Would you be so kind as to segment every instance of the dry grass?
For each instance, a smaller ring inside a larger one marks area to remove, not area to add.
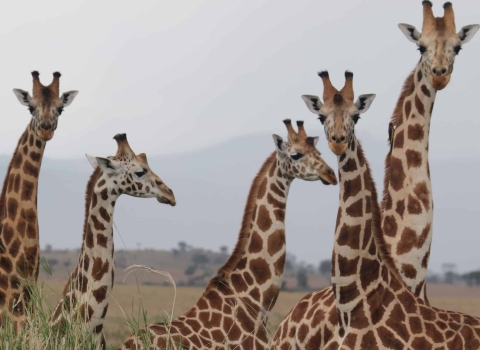
[[[175,293],[173,287],[153,286],[143,286],[120,284],[115,284],[104,328],[107,342],[114,350],[130,333],[123,312],[137,319],[141,319],[139,304],[141,303],[147,312],[147,323],[157,322],[165,319],[167,314],[171,312]],[[480,288],[456,287],[430,286],[431,295],[443,295],[430,298],[431,304],[439,308],[464,312],[480,317]],[[272,335],[280,322],[291,309],[306,293],[298,292],[281,292],[275,307],[270,317],[268,327]],[[203,288],[195,288],[177,287],[176,300],[174,310],[174,317],[181,315],[194,305],[203,292]],[[64,285],[60,283],[48,283],[52,289],[59,292]],[[58,301],[58,295],[51,294],[48,300],[51,305]],[[462,296],[466,293],[475,297],[459,297],[454,294]]]

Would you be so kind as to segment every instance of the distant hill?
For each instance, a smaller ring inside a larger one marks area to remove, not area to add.
[[[150,166],[175,193],[178,205],[174,208],[160,204],[154,199],[141,199],[124,196],[118,201],[115,212],[115,245],[117,249],[170,249],[182,240],[193,246],[216,251],[223,245],[232,249],[236,241],[245,202],[252,179],[265,159],[275,149],[271,135],[250,135],[190,153],[148,157]],[[478,181],[479,163],[468,159],[445,159],[440,157],[431,159],[435,206],[434,240],[431,267],[438,272],[443,262],[456,263],[460,271],[469,271],[480,267],[478,256],[478,231],[477,218],[480,213],[480,187],[476,185]],[[85,186],[92,171],[91,166],[85,158],[61,160],[48,158],[48,145],[41,173],[39,196],[39,211],[41,246],[49,244],[58,249],[75,249],[81,244],[84,209],[84,196]],[[338,186],[325,186],[318,182],[313,183],[296,180],[291,187],[286,218],[288,251],[317,266],[319,261],[331,257],[333,233],[338,201]],[[371,137],[362,130],[360,137],[373,170],[380,194],[383,181],[383,163],[387,148],[386,142]],[[336,159],[327,147],[322,135],[318,146],[324,157],[332,167],[336,168]],[[5,173],[10,157],[0,156],[0,177]],[[112,155],[117,147],[112,139]]]

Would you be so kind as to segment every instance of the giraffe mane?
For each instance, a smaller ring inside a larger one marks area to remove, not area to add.
[[[12,168],[12,164],[15,157],[12,157],[8,167],[7,170],[6,175],[4,179],[2,191],[0,197],[0,221],[4,219],[5,218],[6,210],[6,206],[5,199],[7,191],[9,177],[8,175],[10,172]],[[21,142],[28,132],[28,128],[30,127],[30,123],[29,125],[22,135],[19,139],[16,147],[14,153],[15,154],[19,148]]]
[[[415,71],[414,69],[404,82],[401,93],[399,97],[390,122],[396,128],[400,120],[403,122],[403,115],[404,113],[403,108],[404,102],[406,97],[410,95],[414,84],[414,75]],[[381,204],[381,208],[382,212],[385,209],[388,195],[388,186],[390,182],[391,169],[390,168],[391,152],[393,149],[393,141],[394,137],[389,137],[389,151],[387,155],[385,160],[384,183],[382,199]]]
[[[364,154],[361,144],[357,138],[358,155],[360,163],[365,162],[367,169],[366,177],[370,185],[372,212],[372,223],[373,235],[381,260],[398,279],[402,281],[401,277],[398,272],[390,253],[390,250],[386,243],[381,226],[381,219],[380,208],[378,202],[378,197],[375,182],[371,175],[372,174],[370,166]]]
[[[90,211],[90,203],[92,199],[94,188],[96,183],[103,173],[99,167],[97,166],[94,171],[90,177],[86,187],[85,198],[85,214],[83,232],[83,236],[82,240],[85,240],[85,235],[87,231],[88,220]]]
[[[245,251],[251,230],[251,220],[254,213],[257,196],[263,176],[268,172],[273,162],[276,162],[276,152],[273,152],[266,160],[253,180],[244,210],[244,214],[238,240],[232,253],[224,265],[218,269],[217,276],[213,279],[223,279],[224,276],[232,272],[236,267]]]

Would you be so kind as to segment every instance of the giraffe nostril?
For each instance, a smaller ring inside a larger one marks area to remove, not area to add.
[[[441,72],[443,76],[444,75],[445,75],[447,71],[446,67],[445,69],[444,67]]]
[[[437,69],[435,68],[433,68],[432,71],[436,76],[437,74]]]
[[[341,142],[344,142],[346,138],[344,137],[346,136],[342,136],[341,138]]]
[[[336,141],[336,136],[333,135],[332,138],[333,141]]]

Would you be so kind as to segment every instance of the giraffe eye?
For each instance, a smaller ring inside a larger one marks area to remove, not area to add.
[[[426,51],[426,47],[422,45],[421,44],[418,48],[418,49],[420,52],[422,56]]]
[[[357,123],[360,118],[359,114],[355,114],[357,115],[352,116],[352,118],[355,124]]]
[[[147,171],[146,169],[142,169],[142,171],[135,172],[135,175],[140,178],[144,176],[145,175]]]
[[[61,107],[57,109],[58,115],[61,115],[63,111],[63,107]]]
[[[33,114],[35,109],[33,108],[35,107],[29,106],[28,108],[30,113]]]
[[[456,46],[455,48],[454,46],[454,51],[456,55],[458,55],[460,51],[461,49],[462,51],[462,47],[460,46]]]
[[[294,160],[298,160],[301,159],[304,155],[305,154],[299,153],[293,153],[289,156]]]
[[[320,121],[322,125],[323,125],[326,119],[326,116],[322,115],[319,115],[319,118],[318,118]]]

